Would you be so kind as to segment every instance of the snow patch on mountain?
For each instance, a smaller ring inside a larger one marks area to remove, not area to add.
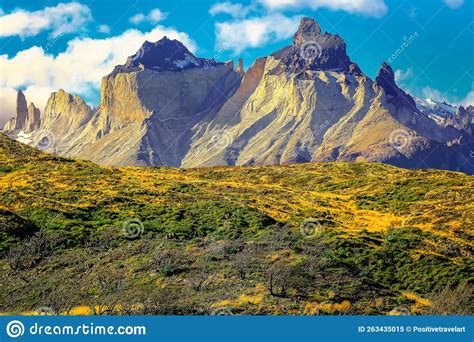
[[[446,118],[450,114],[454,114],[457,108],[445,102],[438,102],[434,100],[430,99],[425,99],[418,97],[413,97],[415,101],[418,110],[432,119],[439,124],[442,124]]]

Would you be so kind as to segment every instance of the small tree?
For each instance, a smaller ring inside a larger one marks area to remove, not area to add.
[[[49,291],[43,291],[41,303],[43,308],[49,309],[49,313],[56,315],[68,315],[74,306],[74,300],[71,294],[74,293],[74,289],[67,284],[62,284]]]
[[[292,272],[291,267],[282,262],[276,262],[270,266],[264,274],[265,283],[271,295],[276,296],[285,297],[289,288],[291,284],[291,276]]]
[[[43,259],[52,255],[55,242],[54,238],[43,230],[40,230],[31,237],[23,241],[21,245],[11,249],[8,254],[8,261],[9,265],[13,271],[22,271],[33,267],[40,263]]]
[[[241,280],[244,280],[249,272],[251,271],[253,267],[256,263],[256,259],[254,255],[255,251],[247,247],[242,252],[237,254],[235,257],[234,266],[236,269]]]
[[[164,276],[171,276],[183,272],[186,268],[186,260],[178,251],[174,250],[160,250],[154,254],[153,265],[156,271]]]
[[[94,315],[111,315],[117,312],[124,297],[128,284],[125,277],[125,274],[116,270],[109,269],[107,270],[103,270],[97,274],[93,282],[95,289],[97,292],[92,298],[89,304],[90,311]]]

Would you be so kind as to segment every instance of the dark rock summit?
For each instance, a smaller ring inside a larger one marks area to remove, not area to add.
[[[360,69],[351,61],[346,51],[346,44],[342,38],[337,35],[333,35],[329,33],[322,33],[319,24],[312,19],[304,17],[301,21],[299,28],[295,35],[291,46],[279,51],[275,55],[281,54],[283,61],[286,66],[286,71],[295,74],[302,73],[307,70],[329,70],[344,71],[356,73],[360,73]]]
[[[133,55],[129,57],[124,65],[118,66],[114,69],[114,72],[122,72],[137,71],[143,69],[148,69],[160,72],[165,71],[179,72],[180,71],[193,68],[204,68],[219,65],[224,63],[219,63],[212,59],[199,58],[195,56],[180,42],[176,40],[171,40],[165,37],[155,43],[145,41],[139,50]]]
[[[415,102],[411,96],[398,87],[395,81],[395,76],[393,70],[389,64],[385,62],[383,62],[379,70],[375,80],[376,84],[384,90],[387,97],[387,102],[393,104],[397,106],[405,106],[414,111],[412,112],[417,112],[418,110]]]

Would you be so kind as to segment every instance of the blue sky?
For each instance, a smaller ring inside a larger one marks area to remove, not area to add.
[[[62,88],[72,93],[82,95],[90,104],[97,104],[101,77],[110,72],[114,65],[124,63],[126,56],[133,54],[145,39],[157,40],[165,34],[181,40],[198,56],[223,60],[243,58],[247,68],[258,57],[267,55],[290,43],[300,17],[304,15],[316,18],[323,30],[338,34],[345,39],[351,59],[370,77],[374,77],[382,61],[390,60],[392,66],[397,72],[398,82],[412,94],[462,104],[474,103],[473,67],[474,23],[474,0],[354,0],[350,2],[343,0],[248,0],[244,1],[206,0],[97,0],[71,1],[2,0],[0,14],[0,125],[13,114],[15,91],[20,88],[26,91],[27,98],[43,108],[50,92]]]

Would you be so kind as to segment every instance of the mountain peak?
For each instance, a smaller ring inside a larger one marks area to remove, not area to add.
[[[39,109],[35,106],[33,102],[30,102],[30,103],[27,110],[28,111],[27,118],[25,123],[25,127],[26,131],[33,131],[39,128],[40,127],[40,123],[41,117],[40,119],[41,114]]]
[[[460,104],[453,113],[447,113],[444,124],[447,126],[452,126],[459,130],[466,130],[474,124],[474,111],[472,106],[465,107]]]
[[[321,30],[320,26],[313,18],[303,17],[300,22],[299,28],[298,29],[294,36],[293,45],[300,45],[305,42],[308,38],[312,38],[321,34]]]
[[[387,102],[392,103],[396,105],[405,106],[416,112],[418,111],[416,104],[412,97],[397,86],[395,79],[395,75],[393,69],[387,62],[383,62],[381,65],[379,70],[375,79],[375,83],[384,90],[387,97]]]
[[[383,62],[380,67],[375,80],[378,85],[384,89],[387,95],[393,96],[397,96],[399,90],[396,84],[395,80],[395,76],[392,68],[387,62]]]
[[[26,98],[22,90],[18,90],[17,95],[16,104],[16,108],[15,117],[10,120],[3,128],[4,131],[24,130],[29,131],[38,127],[39,117],[39,109],[36,108],[32,102],[28,107]]]
[[[303,17],[301,21],[298,29],[294,36],[292,45],[281,50],[273,55],[280,59],[281,56],[287,72],[299,75],[308,70],[336,70],[349,72],[360,73],[360,69],[351,62],[346,50],[346,43],[340,36],[331,34],[327,32],[322,32],[319,24],[314,19]]]
[[[223,63],[218,63],[212,59],[210,60],[199,58],[189,51],[185,45],[176,39],[170,39],[166,36],[156,42],[145,41],[137,52],[128,58],[125,64],[115,68],[113,73],[122,72],[138,71],[142,69],[147,69],[157,71],[171,71],[176,72],[193,68],[204,68],[218,65]]]
[[[16,129],[20,129],[24,128],[26,121],[28,113],[27,104],[26,98],[24,94],[20,89],[17,94],[16,111]]]

